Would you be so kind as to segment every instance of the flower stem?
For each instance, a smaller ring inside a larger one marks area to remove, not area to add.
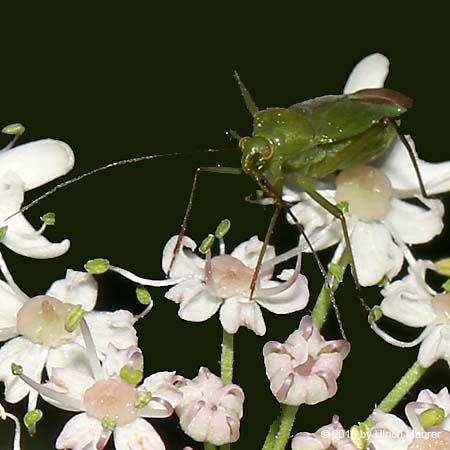
[[[231,444],[225,444],[221,446],[220,445],[220,450],[230,450],[231,448]]]
[[[208,442],[204,442],[204,450],[216,450],[216,446]]]
[[[313,310],[311,314],[312,319],[315,325],[321,328],[324,324],[331,306],[332,306],[332,299],[329,290],[334,294],[342,280],[342,278],[329,272],[327,276],[329,281],[324,283],[320,292]],[[334,265],[344,273],[346,268],[350,261],[350,254],[346,249],[336,264]]]
[[[234,344],[234,335],[230,334],[223,330],[222,352],[221,355],[221,378],[225,384],[231,383],[233,378],[233,372],[234,350],[233,348]]]
[[[281,405],[281,412],[279,420],[279,427],[278,432],[273,443],[272,450],[284,450],[288,441],[290,437],[292,428],[294,423],[297,411],[299,407],[297,406]]]
[[[403,398],[420,379],[428,369],[421,367],[416,361],[408,370],[376,408],[386,413],[390,412]],[[371,414],[363,423],[363,424],[370,428],[373,424],[373,418]]]
[[[262,450],[270,450],[273,448],[277,433],[278,433],[280,422],[280,421],[278,417],[271,425],[270,427],[263,446]]]

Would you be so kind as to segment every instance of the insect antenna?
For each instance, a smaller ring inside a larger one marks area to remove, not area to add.
[[[208,152],[212,153],[224,151],[234,150],[236,149],[209,149],[200,151],[183,153],[179,152],[167,153],[163,154],[147,155],[116,161],[96,168],[82,174],[60,183],[49,190],[29,203],[25,205],[17,211],[6,218],[5,221],[9,220],[16,215],[25,212],[46,198],[52,195],[59,190],[88,177],[103,171],[119,166],[137,163],[144,161],[169,157],[173,157],[186,155],[190,155]]]
[[[240,91],[245,103],[247,109],[253,117],[259,110],[259,109],[245,85],[241,80],[237,72],[235,70],[234,75],[238,84]]]
[[[408,153],[411,161],[413,165],[416,176],[418,180],[421,193],[423,197],[428,199],[432,197],[426,192],[426,191],[422,177],[420,171],[417,160],[417,154],[408,141],[405,136],[400,130],[398,125],[393,118],[387,118],[386,121],[393,127]]]

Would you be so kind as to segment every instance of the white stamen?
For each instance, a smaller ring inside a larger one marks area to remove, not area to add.
[[[381,220],[385,218],[389,209],[390,201],[392,197],[392,186],[388,177],[381,170],[368,166],[359,166],[343,170],[336,178],[336,188],[335,199],[337,203],[345,201],[349,206],[349,213],[355,219],[365,221]]]

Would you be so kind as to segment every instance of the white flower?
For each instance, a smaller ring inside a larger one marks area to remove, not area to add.
[[[409,267],[409,275],[388,285],[382,290],[383,300],[380,306],[384,315],[411,327],[421,327],[425,328],[419,337],[410,343],[401,344],[394,340],[394,344],[405,347],[421,344],[417,361],[423,367],[430,367],[436,360],[445,359],[450,366],[450,293],[436,293],[425,281],[426,270],[435,267],[430,261],[419,261]],[[389,342],[388,335],[383,336]]]
[[[65,142],[49,139],[44,139],[0,151],[0,227],[7,227],[2,243],[16,253],[33,258],[49,258],[59,256],[68,250],[70,243],[67,239],[59,243],[51,243],[38,231],[34,229],[21,213],[13,215],[19,211],[22,205],[25,191],[31,190],[67,173],[71,170],[74,164],[74,156],[70,147]]]
[[[394,415],[375,410],[372,416],[375,422],[369,433],[370,448],[374,450],[447,450],[450,446],[450,398],[447,388],[443,388],[438,394],[425,390],[421,391],[416,401],[407,404],[405,410],[410,426],[406,425],[403,421]]]
[[[235,442],[239,439],[239,427],[243,412],[244,393],[240,387],[234,384],[224,385],[223,381],[206,368],[201,367],[197,376],[193,380],[183,379],[176,383],[183,395],[183,400],[176,408],[176,412],[180,419],[180,425],[184,432],[198,442],[207,442],[217,446]]]
[[[258,335],[265,335],[266,329],[260,306],[276,314],[288,314],[302,309],[306,306],[309,296],[306,278],[299,274],[300,267],[298,263],[296,270],[284,270],[277,278],[283,282],[272,280],[275,252],[273,246],[268,246],[264,258],[264,262],[253,297],[250,300],[250,285],[258,257],[263,244],[254,236],[248,241],[242,243],[232,251],[230,255],[224,254],[223,245],[219,256],[203,259],[193,253],[196,247],[195,241],[187,237],[183,237],[183,246],[178,253],[170,272],[171,277],[183,279],[166,293],[166,298],[180,304],[178,315],[184,320],[200,322],[210,319],[220,307],[220,320],[225,331],[232,334],[236,333],[241,325],[250,329]],[[175,235],[167,243],[163,252],[163,270],[168,273],[177,238]]]
[[[346,430],[342,426],[339,421],[339,417],[335,415],[332,420],[332,423],[321,428],[314,433],[305,432],[301,432],[295,435],[292,441],[292,450],[327,450],[331,449],[340,450],[356,450],[356,448],[352,442],[347,436]]]
[[[5,399],[14,404],[29,395],[29,410],[34,409],[37,399],[37,393],[11,373],[11,363],[23,365],[24,371],[35,381],[40,381],[44,365],[50,375],[52,367],[76,366],[81,371],[84,351],[84,341],[78,330],[68,334],[63,325],[66,315],[74,305],[81,305],[85,313],[85,319],[91,329],[99,357],[103,358],[109,342],[119,348],[125,348],[138,342],[133,325],[136,320],[130,312],[123,310],[112,312],[93,312],[97,295],[97,284],[93,276],[87,273],[68,270],[65,279],[55,281],[45,294],[30,299],[16,287],[0,281],[0,341],[6,341],[0,349],[0,381],[5,382]]]
[[[297,330],[293,332],[283,344],[275,341],[270,341],[264,345],[263,352],[267,376],[270,381],[270,389],[279,402],[287,405],[316,404],[335,395],[337,388],[337,379],[341,372],[344,358],[349,354],[350,344],[344,340],[327,341],[322,337],[318,328],[313,323],[310,316],[304,316]]]
[[[405,244],[417,244],[427,242],[442,231],[443,225],[442,218],[444,210],[442,202],[436,199],[426,199],[422,197],[417,177],[407,151],[398,137],[386,155],[367,166],[362,166],[342,171],[337,177],[331,176],[315,184],[317,191],[331,203],[336,204],[343,200],[349,202],[349,211],[345,214],[349,231],[352,250],[360,283],[364,286],[376,285],[385,277],[392,279],[400,270],[403,264]],[[291,185],[285,189],[283,197],[289,201],[301,201],[291,208],[299,222],[304,226],[306,234],[310,237],[316,251],[338,244],[335,258],[339,257],[345,247],[341,223],[306,194],[293,189]],[[389,62],[383,55],[373,54],[362,60],[354,69],[349,78],[344,93],[348,94],[361,89],[382,87],[387,74]],[[418,165],[427,193],[432,195],[450,190],[450,162],[430,163],[418,159]],[[421,205],[408,203],[404,199],[415,198],[420,201]],[[411,138],[406,138],[414,149],[414,143]]]
[[[90,373],[64,368],[53,368],[50,382],[42,386],[36,386],[45,400],[58,408],[70,411],[83,411],[68,421],[56,440],[56,449],[91,450],[100,450],[105,447],[112,433],[116,450],[142,449],[155,450],[164,450],[165,446],[157,432],[144,418],[163,418],[171,415],[175,406],[181,401],[182,395],[174,385],[176,376],[174,372],[160,372],[147,377],[140,385],[126,374],[142,374],[143,364],[143,356],[139,348],[134,346],[120,350],[111,345],[108,350],[102,367],[91,367]]]

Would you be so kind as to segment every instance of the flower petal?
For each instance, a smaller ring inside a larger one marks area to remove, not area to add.
[[[100,358],[103,359],[110,344],[119,349],[124,349],[133,345],[137,345],[137,337],[136,330],[132,327],[136,321],[135,317],[128,311],[124,310],[118,310],[113,312],[99,312],[93,311],[85,315],[86,321],[91,331],[96,349]],[[84,342],[80,337],[80,343]]]
[[[26,299],[17,295],[6,282],[0,280],[0,341],[5,341],[13,337],[17,334],[16,329],[16,324],[17,314],[19,310],[23,305]]]
[[[82,306],[84,311],[91,311],[95,306],[97,295],[97,283],[94,277],[90,273],[76,271],[68,269],[66,273],[66,277],[63,279],[55,281],[50,287],[46,293],[48,295],[56,298],[65,303],[78,304]]]
[[[442,202],[436,199],[427,200],[431,209],[426,209],[395,198],[391,200],[390,208],[385,220],[392,228],[397,236],[404,242],[408,244],[416,244],[428,242],[441,232],[443,228],[443,220],[444,208]]]
[[[142,449],[149,450],[165,450],[166,448],[160,436],[150,424],[143,419],[139,418],[126,425],[118,427],[114,432],[114,438],[115,448],[118,450]]]
[[[47,350],[42,345],[36,344],[21,336],[19,336],[5,343],[0,349],[0,381],[4,382],[5,386],[5,400],[11,403],[17,403],[29,394],[31,388],[11,372],[11,364],[14,363],[21,365],[25,374],[34,380],[40,382],[44,365],[47,357]]]
[[[174,261],[169,275],[173,278],[180,277],[191,274],[202,274],[205,261],[194,253],[197,244],[190,238],[184,235],[182,242],[182,244]],[[178,236],[172,236],[164,247],[162,261],[162,267],[165,273],[168,274],[172,260]]]
[[[8,171],[16,173],[24,183],[25,191],[29,190],[42,185],[56,178],[66,174],[74,167],[74,154],[70,147],[65,143],[61,141],[50,139],[43,139],[37,141],[31,142],[6,150],[0,151],[0,173]]]
[[[68,421],[59,435],[56,442],[56,448],[59,449],[84,450],[97,450],[97,443],[102,435],[103,429],[99,420],[89,417],[87,414],[83,413],[75,416]]]
[[[367,56],[360,61],[353,69],[348,79],[344,88],[344,94],[350,94],[358,91],[362,89],[375,88],[382,88],[389,71],[389,60],[383,55],[379,53],[375,53]]]
[[[222,298],[212,295],[205,288],[191,298],[182,302],[178,312],[179,317],[185,320],[195,322],[202,322],[210,318],[216,313],[223,301]]]
[[[169,372],[165,371],[156,373],[148,377],[146,377],[141,386],[152,393],[153,397],[157,397],[162,398],[169,402],[174,409],[181,402],[183,397],[180,390],[174,385],[175,379],[175,372]],[[140,417],[152,417],[153,415],[152,409],[148,408],[145,406],[140,409]]]
[[[433,327],[429,335],[425,338],[420,347],[417,361],[421,366],[426,368],[431,366],[437,360],[441,359],[446,360],[450,367],[450,325],[439,325]]]
[[[390,234],[383,224],[375,222],[356,222],[350,238],[357,271],[361,286],[371,286],[377,284],[386,276],[391,279],[400,271],[403,261],[403,254],[400,248],[394,243]]]
[[[46,366],[48,376],[51,377],[53,368],[72,368],[83,374],[92,376],[92,372],[91,365],[87,356],[86,349],[79,344],[73,342],[58,346],[49,350]]]
[[[241,325],[246,327],[253,331],[256,334],[261,336],[265,334],[266,328],[263,316],[259,305],[254,301],[250,301],[247,299],[236,297],[227,299],[220,310],[220,321],[225,331],[230,334],[235,334]]]

